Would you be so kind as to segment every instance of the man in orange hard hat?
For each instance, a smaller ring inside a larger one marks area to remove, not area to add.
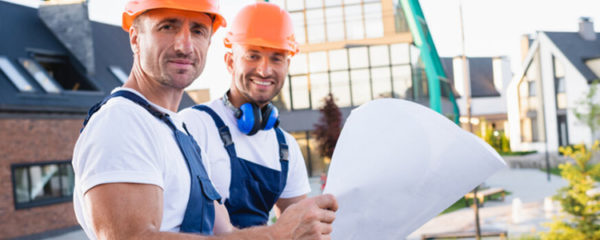
[[[189,134],[183,122],[176,113],[185,87],[200,75],[204,67],[206,54],[212,34],[220,27],[225,26],[225,21],[219,13],[218,0],[132,0],[127,3],[123,18],[123,28],[129,33],[134,62],[128,81],[91,109],[75,147],[73,157],[73,166],[75,174],[74,207],[78,221],[90,239],[207,239],[206,235],[224,234],[221,239],[323,239],[331,230],[331,223],[336,215],[327,208],[336,209],[338,204],[331,195],[307,199],[289,208],[275,225],[268,227],[260,227],[234,231],[229,221],[226,208],[216,201],[221,197],[212,185],[206,154]]]
[[[274,4],[263,2],[258,2],[243,7],[236,16],[230,30],[225,38],[225,46],[233,51],[225,53],[225,62],[232,77],[230,88],[221,99],[215,100],[205,105],[198,105],[181,111],[180,115],[188,125],[191,134],[197,138],[202,149],[206,149],[213,176],[212,180],[223,199],[233,225],[242,228],[267,224],[269,213],[274,205],[284,212],[289,206],[306,198],[310,189],[304,160],[298,144],[292,136],[278,127],[278,109],[271,104],[271,100],[278,95],[283,85],[292,56],[298,52],[298,45],[294,39],[293,25],[289,13]]]

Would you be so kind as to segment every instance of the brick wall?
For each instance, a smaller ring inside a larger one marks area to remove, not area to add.
[[[77,225],[72,202],[68,202],[16,210],[13,195],[13,185],[11,175],[11,164],[20,163],[30,163],[71,160],[73,149],[81,128],[82,119],[71,119],[0,119],[0,239],[29,235],[46,231],[69,227]]]

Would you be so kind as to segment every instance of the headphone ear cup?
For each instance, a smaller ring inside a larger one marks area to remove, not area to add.
[[[259,131],[263,121],[261,111],[259,107],[256,104],[252,103],[251,104],[252,108],[252,112],[254,116],[254,123],[251,130],[247,135],[251,136],[255,134]]]
[[[260,127],[265,130],[269,130],[273,128],[278,122],[278,110],[274,105],[270,104],[268,104],[266,110],[263,114],[263,121],[262,125],[264,126]]]
[[[252,103],[245,103],[239,108],[240,112],[237,122],[238,124],[238,128],[242,133],[246,134],[250,134],[253,130],[254,129],[258,119],[259,122],[261,120],[256,118],[261,118],[260,114],[257,116],[255,108]]]

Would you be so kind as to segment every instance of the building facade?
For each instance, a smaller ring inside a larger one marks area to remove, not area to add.
[[[522,70],[512,80],[508,89],[507,104],[511,135],[511,148],[515,150],[536,150],[542,152],[547,151],[556,154],[560,146],[583,143],[590,144],[592,140],[592,134],[589,127],[577,119],[573,111],[580,107],[579,103],[590,89],[590,84],[600,78],[600,40],[598,33],[594,32],[591,20],[582,17],[579,32],[538,32],[535,40],[524,39],[525,55]]]
[[[413,45],[413,39],[402,7],[398,1],[383,0],[272,0],[268,2],[277,4],[289,12],[293,20],[296,40],[300,43],[300,53],[292,59],[288,76],[281,92],[274,102],[281,112],[281,126],[292,134],[297,140],[303,152],[311,177],[326,172],[326,163],[317,150],[317,143],[313,136],[312,131],[320,116],[319,108],[323,105],[323,99],[332,92],[345,120],[352,109],[373,99],[387,97],[404,99],[418,102],[427,105],[429,100],[427,79],[418,48]]]
[[[468,76],[464,77],[463,60],[461,56],[449,58],[442,58],[442,63],[447,77],[449,81],[453,86],[457,97],[456,101],[460,110],[460,121],[463,129],[469,130],[465,94],[465,80],[469,81],[470,85],[471,109],[471,123],[473,126],[473,132],[480,134],[483,138],[486,133],[492,132],[503,133],[509,138],[507,115],[506,100],[505,91],[512,77],[512,74],[508,58],[499,56],[495,57],[466,57],[466,69]]]

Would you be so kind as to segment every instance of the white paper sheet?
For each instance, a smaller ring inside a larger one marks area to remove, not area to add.
[[[367,103],[352,111],[344,126],[331,161],[325,193],[330,193],[337,197],[339,207],[333,227],[332,239],[336,240],[367,239],[402,239],[442,211],[498,170],[507,167],[501,157],[487,144],[474,135],[463,130],[445,117],[423,106],[412,102],[396,99],[381,99]]]

